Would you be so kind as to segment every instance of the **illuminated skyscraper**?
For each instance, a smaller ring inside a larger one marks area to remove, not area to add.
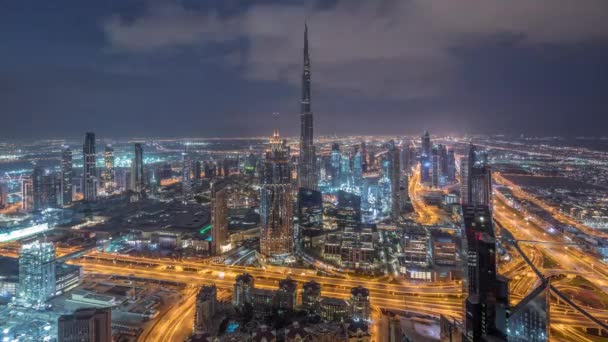
[[[55,249],[52,243],[40,243],[36,242],[31,244],[23,245],[19,253],[19,286],[18,295],[19,299],[34,305],[43,303],[54,295],[56,283],[55,268]]]
[[[8,184],[5,182],[0,181],[0,208],[3,208],[8,205],[8,194],[9,196]]]
[[[104,169],[102,173],[102,180],[105,191],[108,195],[114,192],[116,185],[115,179],[114,160],[114,150],[110,145],[106,145],[104,152]]]
[[[95,134],[89,131],[85,136],[85,141],[83,147],[83,195],[85,201],[95,201],[97,198],[97,183],[96,160],[96,151]]]
[[[319,233],[323,227],[323,208],[322,195],[321,191],[299,188],[298,193],[298,210],[299,236],[301,236],[305,245],[308,243],[312,245],[312,237]]]
[[[221,254],[221,247],[225,244],[228,237],[228,207],[227,202],[228,198],[227,189],[227,181],[222,179],[211,183],[212,229],[211,253],[217,255]]]
[[[436,189],[439,185],[440,172],[439,157],[438,148],[437,146],[433,146],[431,152],[431,186]]]
[[[131,190],[133,190],[135,199],[142,199],[145,195],[145,178],[144,174],[143,153],[143,146],[139,143],[134,143],[134,158],[132,159],[131,170]]]
[[[456,165],[454,151],[451,147],[447,152],[447,180],[450,184],[456,180]]]
[[[289,149],[276,130],[270,140],[270,148],[267,150],[261,177],[260,204],[261,229],[260,234],[260,250],[265,257],[278,258],[291,254],[293,249],[292,218],[291,181],[290,174]]]
[[[183,201],[185,202],[189,200],[192,196],[192,182],[191,175],[192,165],[192,161],[189,154],[187,150],[187,142],[184,146],[184,151],[182,154],[182,185]]]
[[[421,145],[422,145],[420,158],[421,168],[421,182],[427,184],[431,183],[432,179],[431,178],[432,159],[431,154],[431,148],[432,148],[430,140],[430,134],[426,130],[421,140]]]
[[[497,317],[497,298],[499,294],[499,283],[496,270],[496,245],[491,212],[487,206],[481,205],[469,205],[463,207],[464,234],[462,238],[462,253],[467,253],[463,256],[464,264],[462,283],[463,287],[464,309],[464,328],[466,341],[474,342],[479,341],[486,341],[488,336],[495,336],[500,335],[496,325]]]
[[[393,141],[390,142],[387,156],[390,164],[388,171],[391,191],[391,216],[393,220],[398,220],[400,216],[401,211],[400,188],[400,178],[401,174],[400,159],[400,154],[399,150],[395,145]]]
[[[66,146],[62,149],[61,170],[61,199],[60,201],[62,205],[68,205],[72,203],[73,193],[73,188],[72,184],[73,172],[72,152],[70,148]]]
[[[485,205],[491,208],[492,194],[492,189],[491,168],[488,162],[487,154],[482,151],[476,151],[474,145],[470,145],[465,155],[461,160],[461,205]]]
[[[33,210],[41,210],[48,208],[57,207],[58,202],[57,197],[57,193],[59,192],[58,181],[56,175],[46,170],[39,166],[35,166],[32,175],[33,205]]]
[[[298,187],[314,190],[317,188],[317,178],[316,163],[315,148],[313,144],[313,114],[311,110],[311,69],[308,42],[308,30],[306,25],[305,27],[304,38],[302,84],[301,113],[300,114],[301,125],[300,148],[300,153],[298,166]]]
[[[523,299],[514,307],[510,311],[508,322],[508,341],[519,342],[544,342],[550,340],[550,290],[549,281],[544,281]]]
[[[213,319],[217,311],[217,290],[215,284],[210,286],[203,286],[199,291],[196,298],[194,323],[193,328],[194,335],[201,335],[204,333],[208,333],[214,330],[213,325]]]
[[[363,184],[363,157],[361,153],[361,151],[357,151],[353,159],[353,174],[354,186],[358,188],[359,188],[359,192]]]
[[[331,162],[330,160],[331,168],[332,186],[337,189],[340,185],[341,157],[339,143],[333,143],[331,153]]]
[[[23,212],[30,212],[33,208],[34,197],[33,192],[33,184],[31,175],[27,175],[22,178],[21,189],[22,204],[22,208],[21,208]]]

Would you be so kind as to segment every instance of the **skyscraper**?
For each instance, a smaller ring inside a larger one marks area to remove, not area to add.
[[[308,243],[312,244],[312,237],[323,229],[323,208],[322,195],[321,191],[299,188],[298,193],[298,222],[299,236],[301,236],[305,245]]]
[[[431,186],[436,189],[439,185],[440,169],[439,163],[439,159],[438,146],[433,146],[431,152]]]
[[[96,160],[96,151],[95,134],[89,131],[85,136],[85,141],[83,147],[83,195],[85,201],[95,201],[97,198],[97,183]]]
[[[56,207],[58,203],[57,196],[59,189],[56,175],[46,170],[39,166],[35,166],[32,175],[33,205],[33,210],[42,210],[46,208]]]
[[[76,310],[74,313],[60,316],[58,320],[58,341],[63,342],[100,341],[112,341],[111,318],[111,308],[82,308]]]
[[[453,183],[456,179],[456,166],[455,159],[454,150],[455,149],[451,148],[447,150],[447,180],[449,183]]]
[[[298,173],[298,186],[307,189],[316,190],[317,186],[316,158],[315,153],[315,148],[313,144],[313,115],[311,109],[311,69],[308,42],[308,29],[305,25],[304,38],[303,61],[302,84],[301,113],[300,114],[301,125],[300,150]]]
[[[31,175],[27,175],[22,178],[21,186],[22,208],[21,208],[23,212],[30,212],[33,208],[34,197],[33,192],[33,183]]]
[[[340,185],[341,163],[341,159],[340,148],[338,143],[332,143],[331,158],[330,162],[331,166],[331,170],[332,186],[337,189]]]
[[[550,292],[549,281],[545,280],[514,307],[510,311],[508,322],[508,341],[519,342],[544,342],[550,340]]]
[[[464,235],[462,239],[462,250],[464,261],[463,278],[462,282],[464,303],[464,327],[466,340],[471,342],[485,340],[489,336],[496,336],[498,332],[496,328],[496,317],[498,286],[496,267],[496,246],[491,212],[487,206],[481,205],[463,206]]]
[[[262,254],[267,257],[274,258],[279,258],[291,254],[293,249],[292,221],[291,181],[290,177],[291,173],[289,159],[289,151],[284,140],[283,141],[276,130],[270,140],[270,147],[267,151],[261,177],[260,204],[261,229],[260,234],[260,249]]]
[[[104,152],[104,169],[102,173],[102,180],[105,191],[108,195],[114,192],[116,185],[115,179],[114,160],[114,150],[110,145],[106,145]]]
[[[134,158],[132,159],[131,170],[131,189],[135,193],[134,197],[137,199],[142,199],[145,195],[145,180],[144,176],[143,155],[143,146],[139,143],[134,143]]]
[[[430,140],[430,135],[427,129],[422,137],[421,142],[421,149],[420,162],[421,166],[420,170],[421,174],[421,182],[425,184],[431,183],[431,170],[432,166],[431,153],[431,148],[432,148]]]
[[[189,200],[192,196],[192,182],[191,177],[192,161],[189,154],[187,150],[187,142],[184,146],[184,151],[182,154],[182,185],[183,201],[185,202]]]
[[[492,197],[492,189],[491,168],[488,162],[486,153],[482,151],[477,151],[474,145],[470,145],[465,155],[461,160],[461,205],[484,205],[491,208]]]
[[[33,305],[41,304],[54,295],[56,282],[55,269],[55,249],[53,243],[42,243],[36,242],[31,244],[23,245],[20,250],[19,255],[19,285],[18,298]]]
[[[393,220],[398,220],[400,216],[401,212],[400,189],[400,178],[401,174],[400,159],[400,154],[399,149],[395,145],[393,141],[389,145],[388,158],[390,165],[389,172],[389,176],[391,191],[391,216]]]
[[[69,147],[65,146],[62,151],[61,168],[61,201],[60,201],[62,205],[68,205],[72,203],[73,193],[73,188],[72,184],[73,172],[72,152]]]
[[[227,180],[221,179],[212,183],[211,184],[212,230],[211,253],[215,255],[221,254],[221,248],[226,242],[228,235],[228,209],[227,202],[228,198],[227,189]]]

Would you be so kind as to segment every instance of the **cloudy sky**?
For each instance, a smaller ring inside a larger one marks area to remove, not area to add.
[[[91,129],[101,136],[266,136],[275,125],[288,135],[297,135],[304,21],[308,21],[312,59],[313,103],[316,131],[320,134],[414,134],[428,128],[439,133],[495,133],[553,135],[608,135],[608,0],[341,0],[307,1],[285,0],[209,0],[201,1],[131,0],[84,1],[80,0],[0,0],[0,137],[76,137]]]

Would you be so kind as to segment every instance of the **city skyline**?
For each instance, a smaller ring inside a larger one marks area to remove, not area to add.
[[[294,1],[288,5],[274,1],[236,3],[213,1],[201,5],[191,1],[150,1],[96,4],[84,8],[81,4],[63,0],[50,5],[27,1],[3,5],[2,36],[11,53],[0,57],[0,74],[4,74],[0,99],[4,104],[1,136],[18,138],[33,134],[40,137],[76,137],[76,132],[94,131],[101,136],[268,136],[265,125],[275,111],[282,113],[277,124],[285,136],[296,136],[301,66],[297,58],[301,50],[301,35],[305,21],[309,23],[311,52],[314,56],[316,130],[319,135],[381,134],[416,133],[432,125],[437,133],[496,133],[538,135],[599,135],[606,106],[601,90],[608,86],[600,75],[608,52],[605,3],[598,1],[577,2],[566,0],[561,7],[541,2],[532,7],[521,1],[507,5],[491,0],[480,5],[471,0],[452,10],[440,2],[388,1],[377,3],[334,1],[329,3]],[[25,27],[29,17],[45,28]],[[369,22],[376,30],[364,28],[359,22]],[[86,121],[76,119],[86,115]]]

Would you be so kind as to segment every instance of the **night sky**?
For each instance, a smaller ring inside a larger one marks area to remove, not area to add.
[[[0,138],[79,137],[89,130],[108,137],[151,136],[225,137],[268,135],[276,125],[287,135],[298,134],[303,25],[308,21],[312,64],[312,100],[316,134],[416,134],[427,128],[438,133],[493,133],[551,135],[608,135],[608,0],[417,0],[257,1],[235,0],[168,1],[0,0]],[[277,120],[272,112],[281,112]]]

